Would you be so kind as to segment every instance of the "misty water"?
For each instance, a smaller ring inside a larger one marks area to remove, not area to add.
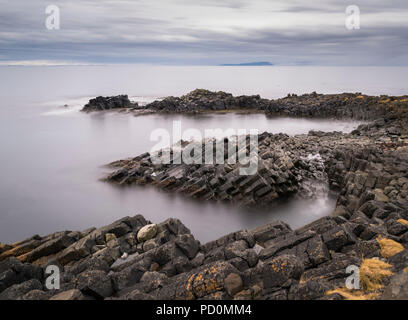
[[[174,120],[181,121],[182,130],[193,128],[203,131],[207,129],[255,129],[274,133],[301,134],[313,130],[350,132],[359,123],[346,121],[292,119],[288,118],[268,119],[262,114],[223,114],[195,116],[169,115],[151,115],[136,117],[128,114],[112,113],[99,113],[85,114],[78,111],[90,98],[99,95],[129,94],[132,100],[147,102],[159,97],[184,94],[196,88],[223,90],[238,94],[259,94],[267,98],[281,97],[288,93],[360,91],[369,94],[403,94],[403,69],[352,68],[348,70],[337,68],[288,68],[262,67],[258,68],[111,66],[82,67],[0,67],[0,157],[1,169],[0,192],[0,242],[10,242],[23,239],[35,234],[45,234],[60,230],[80,230],[92,226],[101,226],[127,215],[141,214],[153,222],[160,222],[170,217],[179,218],[201,242],[205,242],[239,229],[255,227],[280,218],[296,228],[330,213],[335,206],[335,198],[325,195],[315,200],[293,200],[269,209],[258,211],[239,208],[223,203],[203,202],[148,187],[134,186],[123,188],[99,181],[109,171],[104,165],[112,161],[148,152],[156,142],[150,140],[150,133],[158,127],[171,131]],[[373,76],[381,71],[382,77],[374,81]]]

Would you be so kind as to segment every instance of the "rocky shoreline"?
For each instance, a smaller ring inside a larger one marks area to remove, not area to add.
[[[213,165],[153,164],[149,153],[110,164],[115,170],[106,178],[109,182],[121,184],[151,184],[172,192],[178,192],[204,200],[227,201],[246,206],[271,205],[283,197],[298,196],[314,197],[316,193],[309,182],[317,180],[338,192],[337,206],[332,214],[294,231],[280,220],[251,230],[241,230],[205,244],[200,244],[181,221],[171,218],[155,225],[142,216],[126,217],[104,227],[78,231],[63,231],[42,237],[36,236],[17,243],[0,245],[0,299],[46,300],[121,299],[320,299],[328,300],[347,299],[408,299],[408,97],[373,97],[357,94],[319,95],[315,93],[300,96],[292,95],[275,101],[253,96],[234,97],[228,94],[197,90],[188,95],[178,98],[169,97],[135,109],[185,113],[223,110],[252,109],[261,110],[270,116],[286,116],[359,119],[368,121],[349,134],[337,132],[327,133],[312,131],[304,135],[291,136],[262,133],[259,138],[259,166],[257,175],[243,177],[237,174],[240,165],[219,164]],[[45,285],[47,265],[57,265],[61,272],[60,289],[47,289]],[[360,274],[360,290],[346,289],[346,279],[351,275],[345,270],[350,266],[358,266]]]

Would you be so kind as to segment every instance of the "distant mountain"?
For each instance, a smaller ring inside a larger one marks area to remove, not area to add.
[[[248,63],[231,64],[222,64],[219,66],[273,66],[273,64],[269,62],[250,62]]]

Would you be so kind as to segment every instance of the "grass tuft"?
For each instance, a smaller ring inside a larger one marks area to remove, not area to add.
[[[382,288],[383,286],[382,282],[384,278],[393,275],[392,271],[388,270],[393,266],[387,263],[377,259],[363,259],[360,269],[360,282],[361,290],[351,290],[345,287],[341,288],[336,288],[333,290],[326,292],[326,295],[328,295],[336,293],[341,295],[344,299],[349,300],[371,300],[376,298],[381,294],[378,290]]]
[[[408,221],[404,219],[398,219],[397,222],[402,224],[408,227]]]
[[[388,269],[393,266],[387,263],[377,259],[363,259],[360,269],[360,280],[361,288],[366,292],[377,290],[382,288],[382,280],[386,277],[391,276],[393,273]]]
[[[399,243],[393,240],[385,238],[382,238],[381,236],[377,238],[377,242],[379,243],[381,251],[381,255],[385,258],[389,258],[400,252],[404,250],[404,247]]]
[[[359,290],[350,290],[346,288],[337,288],[335,289],[327,292],[326,295],[330,295],[336,293],[340,295],[346,300],[372,300],[378,297],[379,293],[374,292],[372,293],[364,293],[363,291]]]

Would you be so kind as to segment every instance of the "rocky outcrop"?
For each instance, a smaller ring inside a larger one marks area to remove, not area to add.
[[[82,232],[64,232],[63,234],[76,234],[75,242],[66,248],[49,255],[47,251],[30,250],[37,253],[37,259],[31,263],[23,262],[25,254],[16,257],[9,256],[0,261],[0,299],[47,300],[72,300],[191,299],[342,299],[341,295],[330,292],[343,287],[348,276],[347,266],[367,266],[366,261],[386,261],[391,270],[375,292],[377,298],[386,299],[405,298],[406,269],[408,264],[408,228],[401,229],[396,236],[387,226],[399,223],[403,225],[408,217],[407,209],[394,202],[385,208],[381,205],[361,197],[363,207],[372,206],[375,211],[384,210],[381,218],[358,210],[351,216],[325,217],[294,231],[285,223],[278,221],[250,230],[241,230],[202,245],[178,219],[170,219],[158,224],[153,224],[139,215],[121,219],[105,227],[88,229]],[[57,266],[61,272],[59,289],[47,289],[45,269],[48,265]],[[38,237],[40,243],[37,248],[51,242],[55,236]],[[66,254],[84,248],[86,242],[86,248],[77,255]],[[141,231],[150,236],[146,238],[137,237]],[[11,244],[9,251],[23,244]],[[371,228],[372,236],[368,237],[366,228]],[[394,248],[389,256],[389,245]]]
[[[317,196],[321,189],[326,187],[328,181],[326,164],[336,162],[336,146],[351,145],[355,148],[359,145],[362,149],[368,142],[353,135],[346,135],[339,133],[313,133],[291,137],[284,134],[273,135],[266,132],[258,136],[258,150],[256,162],[257,168],[255,174],[245,175],[241,174],[241,169],[248,167],[248,164],[242,164],[237,157],[237,153],[249,151],[251,147],[250,140],[232,154],[228,152],[228,139],[224,140],[222,164],[214,158],[210,165],[206,153],[206,147],[209,143],[215,147],[217,142],[208,139],[204,144],[199,143],[198,148],[202,154],[196,164],[186,164],[180,160],[180,153],[171,150],[172,159],[170,164],[157,164],[149,153],[130,159],[117,161],[110,165],[116,170],[105,179],[121,185],[138,184],[152,184],[160,188],[170,191],[183,193],[200,199],[220,201],[229,201],[246,206],[267,206],[279,199],[285,198],[295,194],[304,198],[309,198]],[[191,143],[181,150],[189,150]]]
[[[301,95],[290,94],[286,97],[281,99],[271,100],[265,110],[266,114],[272,116],[291,116],[300,117],[331,118],[340,119],[344,118],[364,120],[375,120],[381,118],[390,119],[394,117],[406,117],[408,101],[408,96],[391,97],[389,96],[367,96],[360,93],[323,94],[314,93]]]
[[[380,122],[372,123],[360,129],[372,129],[380,125],[382,121],[388,122],[407,117],[408,96],[370,96],[359,93],[324,94],[313,93],[300,95],[290,94],[283,98],[277,99],[266,99],[256,95],[245,95],[237,96],[221,91],[215,92],[203,89],[197,89],[187,94],[179,97],[170,96],[141,106],[134,102],[130,102],[126,94],[113,97],[99,97],[92,99],[84,107],[81,111],[98,111],[115,109],[120,110],[126,109],[137,115],[156,113],[177,113],[190,114],[206,112],[261,112],[271,117],[280,116],[325,118],[365,120],[371,121],[381,119]],[[390,132],[398,134],[402,123],[397,120],[397,126],[388,128]]]
[[[117,95],[119,96],[105,97],[99,96],[93,99],[89,100],[89,102],[83,107],[82,111],[88,112],[95,111],[100,111],[116,109],[131,108],[139,107],[137,103],[131,103],[127,95]]]
[[[184,113],[190,113],[208,111],[238,110],[242,109],[255,111],[264,108],[269,101],[265,99],[261,99],[260,95],[248,96],[241,96],[235,97],[231,94],[220,91],[218,92],[214,92],[202,89],[197,89],[181,97],[167,97],[161,100],[158,100],[146,105],[144,108],[154,110],[159,112]]]
[[[121,219],[107,226],[79,231],[58,232],[44,237],[36,235],[26,240],[11,244],[0,245],[0,299],[47,300],[70,300],[101,299],[118,300],[147,299],[265,299],[276,300],[299,299],[405,299],[408,265],[408,135],[406,123],[407,105],[404,97],[371,97],[349,94],[324,96],[314,94],[299,97],[292,95],[273,103],[254,98],[269,115],[348,117],[371,120],[350,134],[313,132],[293,137],[265,133],[259,136],[258,166],[255,174],[244,176],[237,174],[242,165],[225,163],[209,165],[176,163],[155,164],[150,153],[112,163],[116,170],[108,177],[108,181],[120,184],[152,184],[164,189],[214,201],[229,201],[244,205],[270,205],[278,199],[289,196],[314,196],[317,191],[309,181],[320,181],[338,192],[338,202],[332,214],[296,230],[280,220],[251,230],[237,231],[202,245],[178,219],[170,219],[158,224],[148,221],[141,215]],[[174,102],[174,107],[157,106],[166,110],[203,109],[211,108],[218,99],[224,103],[220,108],[235,107],[237,102],[229,94],[198,92]],[[50,265],[58,266],[61,272],[60,289],[47,290],[45,268]],[[346,289],[346,280],[350,275],[349,266],[359,268],[360,290]],[[244,149],[251,148],[249,142],[244,144]],[[224,153],[224,161],[231,156]]]

